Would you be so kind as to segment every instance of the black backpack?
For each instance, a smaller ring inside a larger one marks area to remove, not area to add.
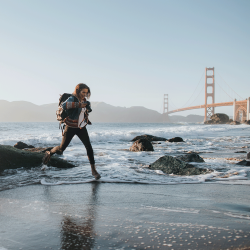
[[[60,96],[58,106],[58,108],[56,112],[57,120],[58,122],[59,120],[60,124],[64,122],[64,119],[68,116],[68,112],[62,108],[61,104],[67,100],[71,95],[72,97],[72,94],[65,93],[61,95]]]

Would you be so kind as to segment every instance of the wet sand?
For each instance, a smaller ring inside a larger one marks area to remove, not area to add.
[[[19,249],[31,250],[48,249],[128,249],[231,249],[250,247],[250,185],[200,184],[162,185],[126,184],[92,182],[92,183],[69,185],[49,186],[37,185],[27,186],[0,192],[0,249],[14,250]]]

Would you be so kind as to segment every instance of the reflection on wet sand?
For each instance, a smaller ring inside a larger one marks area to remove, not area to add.
[[[99,186],[99,182],[92,182],[92,193],[91,198],[89,204],[87,208],[87,214],[85,218],[73,218],[69,216],[65,216],[63,217],[61,233],[61,249],[74,250],[86,250],[94,248],[95,240],[96,233],[94,227],[96,216],[96,210],[98,199],[97,195],[97,191]]]

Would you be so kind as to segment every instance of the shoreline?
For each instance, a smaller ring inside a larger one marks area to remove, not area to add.
[[[103,183],[96,181],[89,183],[74,185],[62,185],[54,186],[34,185],[17,188],[0,192],[0,220],[5,226],[0,232],[0,248],[9,250],[16,249],[87,249],[193,249],[243,249],[250,246],[249,240],[250,234],[250,201],[245,199],[250,190],[250,185],[223,185],[219,184],[205,185],[188,184],[176,185],[156,185]]]

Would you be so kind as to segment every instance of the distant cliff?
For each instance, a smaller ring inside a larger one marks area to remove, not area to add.
[[[90,120],[93,122],[100,122],[141,123],[150,123],[173,122],[203,122],[204,117],[196,115],[190,115],[186,117],[182,116],[177,116],[173,115],[166,118],[166,116],[156,111],[148,109],[144,107],[138,106],[128,108],[122,107],[118,107],[107,104],[103,102],[93,102],[91,103],[93,111],[90,115]],[[24,101],[19,101],[9,102],[4,100],[0,100],[0,122],[51,122],[56,121],[56,117],[57,103],[48,104],[42,105],[36,105],[32,103]]]

